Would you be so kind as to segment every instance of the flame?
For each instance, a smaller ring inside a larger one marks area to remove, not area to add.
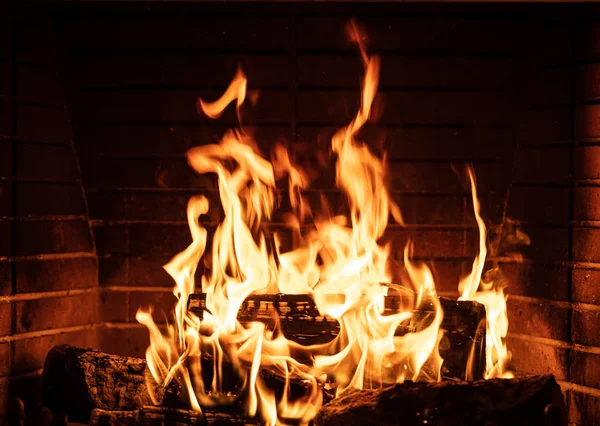
[[[281,145],[276,147],[269,162],[260,152],[255,141],[241,126],[240,109],[246,98],[247,79],[240,68],[222,97],[214,102],[198,101],[199,110],[211,118],[219,118],[228,105],[235,101],[240,127],[226,132],[219,143],[191,148],[187,153],[188,162],[196,172],[216,174],[223,218],[214,232],[201,283],[202,292],[206,294],[206,310],[201,319],[187,309],[188,298],[196,289],[195,277],[198,263],[204,258],[208,232],[199,219],[210,210],[208,200],[202,196],[193,197],[188,204],[188,224],[193,242],[164,267],[175,282],[174,294],[178,298],[174,323],[162,332],[153,321],[151,311],[138,310],[137,319],[149,329],[150,341],[146,356],[153,381],[165,387],[176,379],[194,411],[225,404],[240,404],[246,415],[257,416],[267,425],[287,423],[308,424],[323,404],[323,386],[334,386],[337,396],[349,388],[369,388],[411,380],[439,380],[442,361],[438,351],[443,314],[430,268],[411,261],[412,242],[405,247],[403,261],[408,279],[401,284],[392,284],[389,261],[391,246],[379,243],[391,217],[400,225],[403,218],[385,183],[387,174],[385,161],[377,157],[357,135],[369,118],[378,87],[380,59],[367,53],[364,36],[352,21],[347,31],[359,49],[365,70],[360,107],[354,119],[331,138],[332,155],[336,156],[336,184],[350,204],[350,216],[315,215],[302,194],[310,185],[309,178]],[[310,295],[320,314],[339,322],[339,334],[329,343],[306,346],[287,339],[276,321],[274,330],[257,321],[241,324],[237,315],[248,296],[278,293]],[[500,339],[506,335],[506,310],[501,288],[499,292],[481,281],[486,254],[485,226],[480,217],[474,178],[471,172],[473,201],[480,232],[480,249],[471,274],[460,283],[462,298],[481,301],[492,314],[488,321],[488,373],[490,377],[504,374],[505,350]],[[272,234],[267,226],[282,195],[276,183],[287,179],[287,195],[294,213],[288,215],[287,225],[297,234],[298,245],[286,252],[280,233]],[[432,305],[434,318],[419,331],[396,336],[397,327],[411,319],[415,310]],[[394,313],[385,312],[385,298],[390,291],[399,291],[408,301]],[[268,377],[279,378],[275,387]],[[301,382],[303,393],[293,387]]]
[[[506,336],[508,331],[508,320],[506,304],[506,298],[502,286],[498,285],[493,281],[487,283],[482,276],[487,253],[486,242],[486,226],[480,214],[480,204],[477,196],[476,179],[473,171],[471,167],[468,170],[471,186],[472,202],[479,233],[479,251],[474,260],[470,274],[461,280],[459,284],[460,300],[474,300],[484,305],[486,309],[486,367],[485,378],[503,377],[508,378],[513,377],[512,373],[507,370],[507,364],[510,360],[510,354],[503,340]]]

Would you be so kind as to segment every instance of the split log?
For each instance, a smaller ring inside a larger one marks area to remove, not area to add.
[[[444,313],[441,328],[444,333],[439,347],[441,356],[444,360],[442,372],[443,378],[476,380],[484,377],[485,369],[486,333],[485,307],[476,301],[460,301],[440,296],[439,300]],[[325,343],[334,339],[339,332],[339,324],[336,320],[320,314],[314,300],[308,295],[269,294],[249,296],[241,305],[237,319],[243,324],[256,321],[266,324],[267,328],[274,329],[276,323],[280,324],[280,328],[286,338],[305,345]],[[396,335],[401,335],[422,330],[432,322],[435,315],[433,304],[430,303],[413,313],[409,321],[400,325],[396,331]],[[188,303],[188,309],[201,319],[206,308],[206,293],[191,294]],[[397,312],[407,304],[407,299],[399,296],[386,296],[384,315]],[[342,295],[332,295],[332,297],[345,297]],[[472,362],[468,363],[471,356]]]
[[[77,348],[67,345],[59,345],[50,350],[47,356],[42,377],[42,404],[47,407],[54,413],[67,413],[70,422],[89,423],[92,410],[99,409],[110,411],[134,411],[153,404],[150,395],[150,391],[155,395],[161,406],[166,408],[189,409],[189,398],[176,381],[172,381],[166,389],[161,386],[154,386],[144,359],[107,354],[97,350]],[[222,374],[223,391],[237,396],[236,401],[226,408],[229,414],[233,416],[243,412],[243,407],[239,403],[244,397],[241,388],[243,381],[230,363],[224,361],[221,368]],[[278,395],[282,394],[286,384],[285,380],[274,372],[266,369],[261,369],[259,373],[265,384]],[[201,357],[201,364],[204,383],[212,383],[213,359],[208,357]],[[300,397],[310,390],[304,381],[291,379],[289,393],[293,396]],[[333,392],[322,388],[324,402],[333,399]]]
[[[96,350],[78,348],[67,345],[59,345],[50,350],[47,356],[42,376],[42,403],[54,413],[65,412],[71,422],[89,423],[91,411],[96,408],[108,410],[134,410],[152,403],[146,381],[146,361],[141,359],[107,354]],[[154,392],[160,393],[161,389],[153,389]]]
[[[448,381],[437,383],[417,383],[409,382],[375,390],[349,391],[322,407],[314,420],[314,426],[379,426],[384,425],[421,426],[425,424],[431,426],[566,426],[565,404],[560,388],[552,375],[545,375],[515,379],[495,379],[472,382]]]
[[[114,411],[98,409],[94,409],[91,414],[90,422],[90,426],[129,426],[133,425],[142,426],[153,426],[157,425],[166,426],[178,426],[182,425],[197,426],[220,426],[224,425],[239,426],[256,426],[261,424],[260,421],[246,418],[235,414],[223,413],[211,411],[204,411],[201,413],[193,411],[150,406],[134,411]]]

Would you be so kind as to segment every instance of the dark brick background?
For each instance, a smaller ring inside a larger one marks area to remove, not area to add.
[[[243,108],[244,120],[253,124],[260,147],[268,154],[275,141],[284,141],[314,177],[312,199],[325,192],[339,206],[330,160],[324,168],[317,159],[327,157],[330,134],[353,117],[359,101],[360,59],[344,35],[345,20],[354,15],[368,32],[370,49],[381,54],[380,120],[364,132],[372,146],[388,152],[393,197],[403,210],[407,227],[391,226],[385,238],[393,243],[392,256],[400,258],[408,237],[415,240],[415,257],[432,265],[440,292],[454,295],[459,278],[469,270],[478,243],[464,166],[472,163],[477,174],[482,213],[493,232],[501,222],[506,235],[517,227],[529,235],[532,246],[515,249],[504,240],[492,250],[488,265],[501,264],[508,280],[510,327],[508,342],[519,372],[555,374],[565,389],[572,424],[597,424],[600,401],[600,343],[596,337],[600,303],[597,294],[600,266],[600,149],[598,91],[600,86],[599,9],[591,5],[305,4],[234,5],[198,4],[57,4],[47,8],[18,8],[0,24],[0,148],[0,358],[0,395],[25,395],[50,346],[60,342],[99,347],[110,352],[143,356],[148,334],[134,321],[137,307],[154,304],[159,322],[173,306],[172,281],[160,267],[190,242],[184,215],[188,197],[201,191],[217,202],[214,177],[198,176],[184,162],[187,147],[216,142],[224,130],[236,122],[232,108],[216,123],[196,114],[196,97],[215,99],[228,84],[238,63],[244,67],[251,90],[259,89],[258,105]],[[220,218],[216,208],[205,220],[212,225]],[[514,262],[513,251],[521,253],[523,262]],[[80,305],[95,307],[80,313]]]

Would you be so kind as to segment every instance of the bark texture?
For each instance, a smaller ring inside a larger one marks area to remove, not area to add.
[[[349,391],[328,404],[324,405],[314,420],[314,426],[390,426],[394,425],[411,426],[551,426],[566,426],[565,404],[561,391],[553,376],[545,375],[514,379],[496,379],[471,382],[451,381],[436,383],[417,383],[409,382],[375,390]]]

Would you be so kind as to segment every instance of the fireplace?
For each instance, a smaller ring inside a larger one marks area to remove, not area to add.
[[[175,305],[172,279],[161,267],[191,242],[185,210],[190,196],[203,192],[213,204],[219,201],[214,181],[196,173],[188,165],[184,153],[191,147],[218,142],[226,129],[236,126],[235,108],[229,107],[219,120],[212,120],[197,111],[197,99],[217,100],[241,65],[247,77],[249,98],[258,93],[256,106],[243,109],[243,122],[253,126],[260,148],[267,153],[282,141],[310,174],[313,200],[325,193],[340,214],[333,164],[327,156],[332,134],[352,120],[359,106],[362,65],[355,46],[348,42],[345,25],[353,16],[368,35],[368,51],[381,56],[380,88],[372,110],[378,121],[362,130],[374,149],[386,151],[390,169],[391,198],[398,202],[406,225],[389,225],[384,238],[392,243],[391,258],[401,261],[407,239],[414,240],[413,259],[431,266],[439,295],[456,298],[460,278],[468,274],[478,250],[478,235],[466,165],[474,167],[482,215],[490,233],[486,269],[500,264],[506,285],[509,332],[506,340],[514,372],[529,374],[553,374],[563,389],[571,423],[585,426],[600,421],[600,342],[596,336],[600,302],[596,293],[600,254],[596,241],[599,217],[598,87],[597,8],[593,5],[553,4],[398,4],[380,3],[332,4],[92,3],[13,4],[4,6],[0,58],[3,81],[0,91],[0,251],[0,393],[5,417],[14,410],[14,397],[24,401],[29,424],[38,424],[39,379],[48,350],[61,343],[143,358],[149,342],[148,331],[135,320],[139,307],[155,306],[154,321],[163,324]],[[282,232],[284,246],[295,239],[276,217],[270,227]],[[223,215],[213,210],[204,222],[213,226]]]

